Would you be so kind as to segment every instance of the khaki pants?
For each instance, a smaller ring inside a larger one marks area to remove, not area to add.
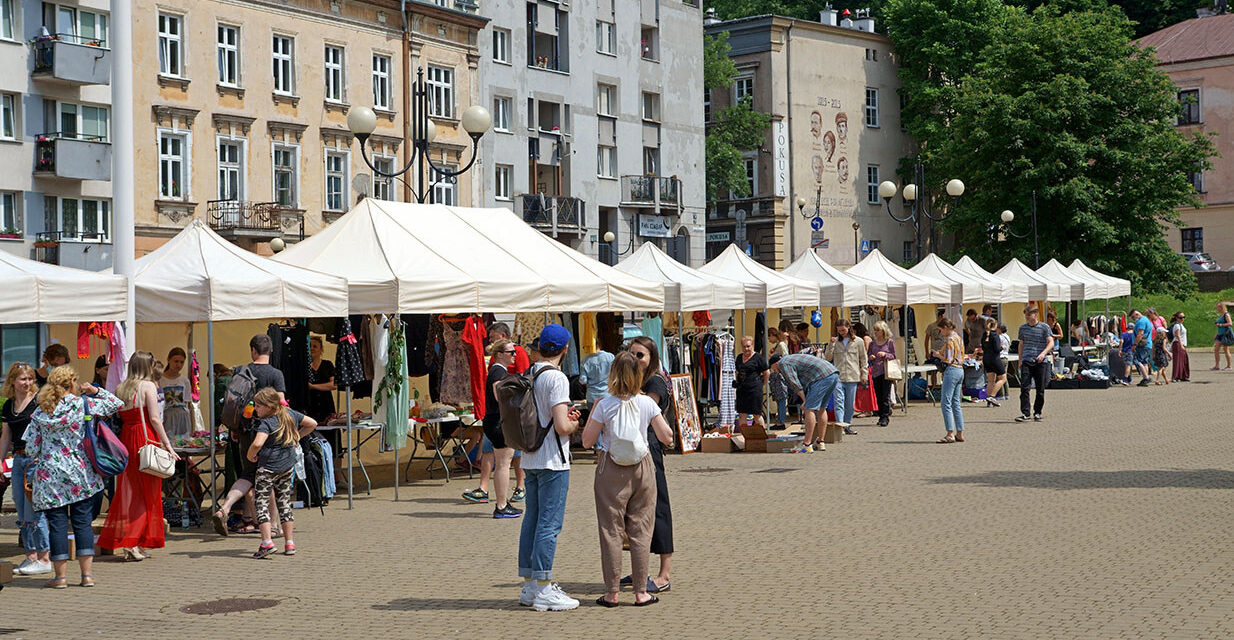
[[[650,454],[637,464],[629,466],[615,464],[603,450],[597,454],[597,467],[594,489],[601,553],[602,572],[607,593],[619,592],[622,565],[623,545],[623,532],[628,539],[631,558],[631,576],[635,592],[645,592],[650,552],[650,544],[654,526],[656,499],[655,469]]]

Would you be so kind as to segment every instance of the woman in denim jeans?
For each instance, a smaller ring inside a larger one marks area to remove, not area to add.
[[[71,367],[62,366],[50,371],[47,384],[38,393],[38,405],[26,434],[28,455],[34,460],[35,470],[32,483],[34,508],[45,514],[49,530],[51,554],[55,577],[44,585],[49,588],[62,589],[67,587],[66,566],[69,557],[68,536],[70,525],[74,534],[82,587],[93,587],[92,565],[94,536],[91,526],[93,497],[103,489],[103,481],[86,456],[83,445],[86,429],[93,426],[85,417],[84,400],[74,393],[97,394],[90,402],[92,415],[110,415],[123,405],[114,395],[88,384],[78,384],[77,376]]]
[[[964,351],[959,335],[955,333],[955,325],[949,318],[942,318],[937,325],[941,331],[944,342],[943,350],[931,352],[933,356],[941,358],[946,365],[943,375],[940,404],[947,435],[936,442],[945,444],[964,441],[963,433],[964,425],[961,405],[962,401],[964,373],[963,365]]]
[[[26,559],[14,572],[23,575],[36,575],[51,572],[47,523],[42,513],[34,510],[23,489],[23,481],[26,468],[30,466],[31,459],[27,454],[25,433],[33,413],[37,407],[35,397],[37,390],[35,369],[23,362],[16,362],[11,366],[0,394],[7,398],[0,413],[0,460],[11,452],[13,457],[12,471],[13,501],[16,507],[20,541],[26,553]]]

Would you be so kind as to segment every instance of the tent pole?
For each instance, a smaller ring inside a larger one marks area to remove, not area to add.
[[[348,489],[348,510],[354,509],[354,486],[353,473],[354,455],[352,426],[352,391],[349,385],[346,394],[346,410],[347,416],[346,420],[347,436],[348,460],[348,473],[347,477]]]
[[[216,442],[217,438],[217,421],[218,417],[214,415],[214,375],[213,371],[214,359],[214,345],[213,324],[212,320],[207,320],[207,360],[208,368],[207,379],[209,383],[210,397],[208,416],[210,416],[208,426],[210,433],[210,440],[211,480],[210,485],[212,505],[215,511],[218,507],[216,482],[217,476]]]

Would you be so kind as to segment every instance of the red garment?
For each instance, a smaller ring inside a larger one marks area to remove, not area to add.
[[[89,338],[92,336],[100,338],[110,344],[113,323],[109,322],[79,322],[77,336],[77,359],[87,359],[90,355],[90,351]]]
[[[484,347],[488,332],[480,316],[473,315],[468,317],[461,335],[461,340],[468,345],[468,359],[471,394],[473,402],[473,415],[482,417],[485,413],[485,392],[484,387],[487,377],[485,366]]]
[[[696,327],[706,327],[711,325],[711,316],[709,311],[697,311],[691,314]]]
[[[878,412],[877,398],[874,392],[872,376],[868,374],[868,378],[867,383],[864,388],[859,387],[857,393],[854,409],[855,412],[874,413]]]
[[[120,411],[118,415],[122,421],[121,439],[129,454],[128,463],[123,473],[116,478],[116,492],[110,504],[106,520],[98,539],[97,546],[108,549],[117,549],[138,546],[145,548],[162,548],[164,544],[162,493],[162,479],[140,471],[139,449],[147,443],[158,443],[158,437],[146,423],[140,406]]]
[[[530,366],[530,360],[527,351],[520,345],[515,345],[515,359],[511,371],[514,374],[520,374],[528,370]]]

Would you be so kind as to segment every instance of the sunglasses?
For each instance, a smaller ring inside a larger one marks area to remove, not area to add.
[[[498,352],[500,353],[513,355],[517,353],[517,351],[515,350],[505,350]]]
[[[644,352],[640,352],[634,353],[632,352],[635,357],[640,360],[645,359],[648,354]]]

